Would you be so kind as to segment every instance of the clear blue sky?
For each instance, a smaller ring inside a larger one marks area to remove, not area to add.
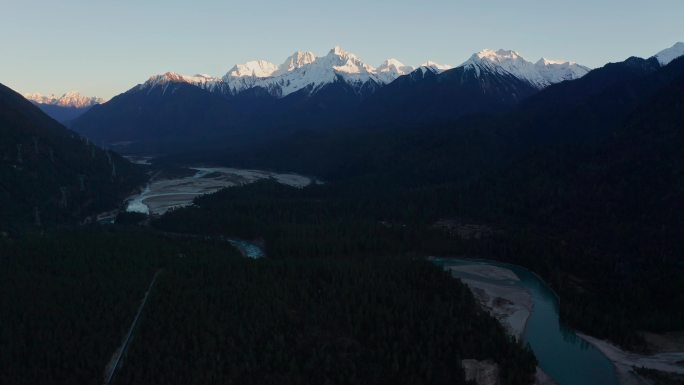
[[[488,0],[484,1],[468,0],[392,0],[287,1],[149,0],[0,0],[0,82],[20,92],[62,93],[73,89],[88,95],[109,98],[143,81],[152,74],[168,71],[222,75],[234,64],[260,58],[279,63],[296,50],[310,50],[321,56],[336,44],[356,54],[369,64],[376,65],[388,57],[395,57],[407,64],[416,65],[428,60],[457,65],[482,48],[514,48],[530,61],[541,57],[569,59],[593,67],[634,55],[647,57],[684,39],[684,0]]]

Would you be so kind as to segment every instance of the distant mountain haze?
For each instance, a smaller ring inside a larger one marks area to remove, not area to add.
[[[64,123],[71,121],[85,112],[93,106],[104,102],[104,99],[96,97],[87,97],[82,95],[76,91],[71,91],[59,96],[52,94],[47,96],[37,93],[33,93],[25,94],[24,97],[32,102],[48,115],[59,122]]]

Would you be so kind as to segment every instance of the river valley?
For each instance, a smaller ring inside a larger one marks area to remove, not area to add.
[[[296,187],[303,187],[313,182],[312,178],[290,173],[280,173],[258,170],[250,170],[222,167],[189,167],[189,175],[170,177],[152,177],[143,190],[127,199],[126,211],[156,215],[160,215],[172,208],[190,205],[195,197],[215,192],[223,188],[250,183],[263,179],[272,178],[280,183]]]
[[[679,372],[676,361],[684,359],[684,354],[679,353],[660,356],[646,357],[624,352],[603,341],[579,334],[559,322],[557,295],[538,277],[523,267],[492,261],[446,258],[430,258],[434,262],[468,285],[480,304],[499,320],[508,333],[529,344],[539,362],[537,384],[580,385],[628,385],[644,383],[631,369],[634,365]],[[129,198],[126,203],[126,211],[160,216],[171,208],[191,205],[195,197],[214,192],[226,187],[250,183],[267,178],[272,178],[280,183],[296,187],[303,187],[311,183],[316,183],[315,179],[295,174],[285,174],[256,170],[248,170],[220,167],[189,167],[184,175],[161,177],[153,177],[141,192]],[[263,258],[265,254],[261,246],[239,239],[225,238],[247,258]]]

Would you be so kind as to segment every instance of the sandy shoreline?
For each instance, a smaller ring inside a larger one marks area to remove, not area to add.
[[[650,355],[644,355],[632,352],[625,351],[611,343],[579,332],[575,333],[602,352],[614,365],[619,381],[621,385],[639,385],[644,383],[644,380],[633,371],[632,367],[642,367],[671,373],[684,374],[684,365],[677,363],[684,360],[684,352],[669,352]]]
[[[454,277],[459,279],[468,286],[480,304],[484,308],[504,326],[509,334],[521,340],[525,330],[534,305],[531,294],[526,290],[515,285],[521,279],[512,270],[502,267],[474,263],[469,265],[463,265],[449,266],[445,268]],[[556,385],[555,381],[537,366],[535,377],[535,385]]]
[[[474,264],[472,265],[464,265],[450,266],[449,270],[453,272],[462,272],[487,279],[519,281],[519,277],[512,271],[508,269],[489,265],[484,265]]]
[[[511,270],[504,267],[477,264],[474,260],[472,264],[462,264],[444,267],[453,277],[458,278],[470,288],[476,298],[487,311],[500,321],[510,334],[520,338],[523,334],[534,305],[531,295],[525,290],[514,285],[520,278]],[[658,354],[646,355],[625,351],[611,343],[576,331],[577,336],[598,349],[613,365],[619,385],[642,385],[652,383],[634,372],[633,367],[652,369],[659,371],[684,375],[684,352],[681,348],[684,344],[684,336],[678,339],[663,335],[649,335]],[[553,383],[551,378],[539,370],[535,379],[537,384],[546,384]]]
[[[450,266],[446,268],[453,276],[460,279],[469,287],[480,304],[505,327],[510,334],[521,340],[533,307],[532,297],[526,290],[511,284],[519,281],[519,277],[510,269],[488,265],[473,264],[471,265],[464,265]]]
[[[171,178],[152,178],[145,188],[139,193],[128,198],[126,211],[160,215],[173,208],[191,205],[194,198],[198,196],[215,192],[224,188],[251,183],[261,179],[274,178],[278,183],[300,188],[313,183],[311,178],[295,174],[284,174],[258,170],[246,170],[222,167],[197,167],[188,169],[194,171],[194,175]]]

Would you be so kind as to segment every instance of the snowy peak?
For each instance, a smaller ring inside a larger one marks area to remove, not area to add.
[[[332,66],[333,70],[336,72],[344,74],[370,74],[375,72],[374,68],[360,60],[357,56],[344,50],[340,47],[336,46],[325,56],[316,61],[325,66]]]
[[[364,62],[356,55],[337,46],[330,50],[323,56],[316,56],[313,52],[303,51],[296,51],[279,66],[264,60],[255,60],[233,66],[223,77],[217,78],[206,75],[188,76],[172,72],[151,76],[140,88],[147,89],[172,83],[185,83],[192,84],[209,91],[235,95],[252,88],[261,88],[275,97],[282,97],[306,88],[312,94],[325,85],[340,81],[347,83],[360,93],[391,82],[400,76],[411,73],[415,68],[403,64],[398,59],[388,59],[376,68]],[[433,70],[438,72],[451,67],[428,62]]]
[[[384,83],[389,83],[398,77],[411,73],[415,69],[414,67],[405,65],[398,60],[393,58],[391,58],[384,61],[380,66],[376,68],[376,76]]]
[[[381,76],[377,75],[376,69],[365,63],[355,55],[342,49],[338,46],[330,50],[325,56],[317,57],[311,52],[303,51],[297,51],[276,68],[271,65],[260,65],[259,70],[264,69],[256,76],[240,76],[233,70],[221,79],[227,87],[217,87],[217,89],[226,89],[233,95],[254,87],[263,88],[273,96],[282,97],[303,89],[309,89],[309,92],[314,92],[323,86],[341,80],[360,89],[366,82],[373,81],[381,84],[395,79],[398,75],[389,72]],[[251,70],[257,62],[253,62]]]
[[[549,59],[542,57],[535,64],[535,65],[540,66],[552,65],[556,65],[567,64],[565,63],[571,64],[571,62],[559,60],[555,60]]]
[[[102,103],[104,99],[96,97],[89,97],[81,95],[78,91],[71,91],[64,94],[57,100],[57,104],[61,106],[76,107],[80,108],[89,107],[93,105]]]
[[[663,50],[656,54],[655,57],[662,67],[668,64],[672,61],[684,55],[684,42],[677,42],[671,47]]]
[[[87,97],[82,95],[76,91],[71,91],[59,96],[53,94],[46,96],[36,93],[25,94],[24,97],[29,100],[33,101],[34,103],[54,105],[62,107],[83,108],[90,107],[96,104],[100,104],[104,101],[102,98],[92,97]]]
[[[494,63],[500,63],[520,61],[525,61],[516,51],[500,49],[496,51],[489,49],[485,49],[481,51],[472,55],[471,60],[478,61],[488,61]]]
[[[428,61],[422,64],[421,64],[419,68],[428,69],[435,73],[440,73],[450,69],[454,68],[453,66],[446,64],[440,64],[432,61]]]
[[[338,57],[345,59],[358,59],[357,56],[343,49],[339,46],[336,46],[331,49],[327,55],[327,56],[331,56]]]
[[[208,88],[216,83],[217,79],[205,74],[197,74],[192,76],[184,75],[173,72],[165,72],[167,73],[152,76],[143,84],[138,86],[139,89],[145,89],[150,90],[159,86],[166,86],[170,84],[186,83],[203,88]]]
[[[512,73],[513,74],[523,71],[532,65],[516,52],[511,50],[506,50],[500,49],[496,51],[489,49],[484,49],[472,55],[466,62],[462,64],[463,67],[472,68],[477,70],[486,69],[490,69],[499,72],[503,71]]]
[[[265,79],[262,86],[278,97],[282,97],[306,88],[313,93],[325,85],[341,80],[359,89],[366,83],[370,81],[378,81],[373,67],[365,63],[355,55],[344,50],[338,46],[330,50],[325,56],[317,57],[309,52],[298,52],[290,58],[281,66],[281,70],[273,78]]]
[[[395,73],[400,75],[404,75],[413,71],[415,67],[405,65],[398,60],[393,58],[391,58],[386,60],[377,68],[377,72],[382,73],[386,72]]]
[[[219,82],[218,80],[212,85],[205,87],[210,89],[217,84],[223,82],[231,93],[236,93],[254,86],[259,79],[266,78],[274,74],[279,69],[276,65],[270,62],[263,60],[256,60],[233,66],[223,77]]]
[[[573,62],[560,60],[553,60],[542,58],[535,63],[535,64],[542,78],[550,84],[558,83],[567,80],[571,80],[579,78],[583,76],[591,70],[591,69]]]
[[[295,70],[299,68],[303,67],[312,63],[316,60],[316,56],[312,52],[298,51],[286,59],[279,67],[276,75],[281,75]]]
[[[496,51],[490,49],[486,49],[472,55],[461,67],[475,71],[476,76],[480,76],[482,71],[511,76],[528,82],[534,86],[540,89],[565,80],[572,80],[583,76],[591,69],[572,62],[546,59],[542,58],[534,64],[526,60],[517,51],[500,49]]]
[[[371,92],[379,86],[390,83],[399,77],[414,72],[414,67],[405,65],[395,58],[387,59],[377,68],[366,63],[356,55],[337,46],[321,57],[307,51],[296,51],[279,66],[264,60],[255,60],[233,66],[221,79],[205,75],[188,76],[171,72],[151,77],[142,87],[147,88],[170,83],[186,83],[195,85],[208,91],[234,95],[253,88],[261,88],[271,95],[280,98],[301,90],[314,94],[325,85],[337,82],[344,82],[360,93]],[[535,64],[525,60],[517,51],[507,50],[492,50],[486,49],[472,55],[462,66],[475,71],[478,77],[482,71],[516,77],[530,83],[537,88],[542,88],[554,83],[583,76],[590,69],[570,62],[541,59]],[[424,74],[428,71],[438,74],[454,67],[429,61],[418,67]]]
[[[166,72],[166,73],[158,75],[151,76],[145,84],[155,85],[159,84],[172,83],[186,83],[195,84],[202,83],[214,80],[214,78],[208,75],[202,74],[197,74],[192,76],[184,75],[173,72]]]
[[[227,76],[234,77],[242,77],[246,76],[259,77],[267,77],[272,75],[278,70],[278,66],[274,64],[264,60],[257,60],[255,61],[250,61],[244,64],[240,64],[236,65],[228,72]]]

